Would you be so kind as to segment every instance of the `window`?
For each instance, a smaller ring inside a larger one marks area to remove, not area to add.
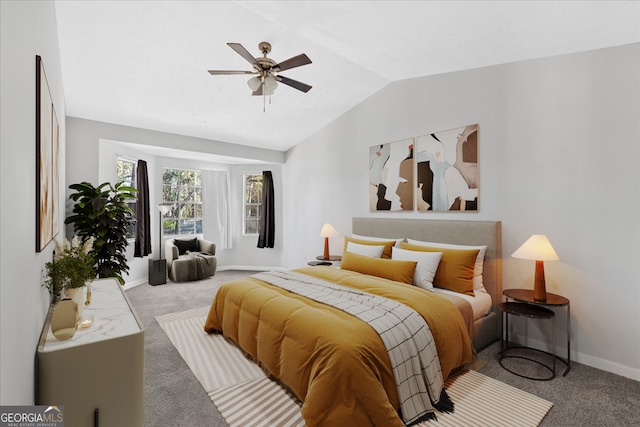
[[[257,235],[259,231],[259,223],[261,215],[262,193],[262,174],[245,174],[243,181],[244,204],[243,229],[243,235]]]
[[[163,168],[163,203],[173,205],[171,211],[165,215],[163,219],[162,230],[164,235],[190,235],[202,233],[202,206],[201,173],[199,170],[190,170]]]
[[[122,158],[117,158],[117,182],[125,182],[125,185],[137,188],[136,178],[137,174],[137,163],[138,162]],[[125,199],[127,204],[132,210],[131,224],[126,231],[126,235],[128,239],[135,239],[136,221],[136,199]]]

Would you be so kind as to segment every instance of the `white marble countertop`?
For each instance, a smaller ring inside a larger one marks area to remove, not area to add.
[[[83,314],[92,314],[94,317],[92,326],[83,329],[79,324],[76,332],[71,339],[61,341],[55,338],[51,331],[49,319],[46,324],[47,332],[46,339],[40,345],[38,351],[43,352],[55,351],[139,333],[143,331],[142,325],[137,320],[117,280],[109,278],[95,280],[91,286],[92,290],[91,305],[83,307]],[[82,290],[86,293],[87,287]]]

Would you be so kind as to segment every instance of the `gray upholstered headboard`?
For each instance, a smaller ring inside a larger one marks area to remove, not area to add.
[[[411,238],[417,240],[466,245],[487,245],[487,249],[484,263],[484,286],[493,299],[493,311],[499,319],[497,306],[502,300],[502,246],[501,221],[480,221],[413,219],[387,218],[352,218],[352,233],[367,236],[389,238]],[[497,325],[490,327],[492,336],[494,328],[500,327],[500,322],[496,321]]]

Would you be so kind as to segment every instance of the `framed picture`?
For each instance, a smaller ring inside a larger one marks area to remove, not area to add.
[[[369,150],[369,192],[370,208],[371,212],[380,211],[412,211],[414,207],[414,176],[413,139],[404,140],[372,146]]]
[[[36,56],[36,252],[42,251],[57,234],[59,225],[58,218],[58,194],[59,172],[58,168],[59,146],[59,130],[57,118],[50,93],[41,56]]]
[[[417,211],[478,211],[478,124],[463,127],[422,136],[416,138],[416,143],[417,207]]]

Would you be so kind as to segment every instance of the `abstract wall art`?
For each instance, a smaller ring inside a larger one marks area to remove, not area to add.
[[[42,251],[57,234],[59,225],[58,220],[58,194],[59,172],[58,168],[59,146],[59,127],[41,56],[36,56],[36,200],[36,252]]]
[[[369,191],[370,211],[414,211],[414,190],[415,189],[413,147],[414,142],[412,138],[404,140],[372,146],[369,150]]]
[[[417,211],[478,211],[478,123],[459,128],[434,133],[422,136],[416,138],[415,155],[416,167]]]

